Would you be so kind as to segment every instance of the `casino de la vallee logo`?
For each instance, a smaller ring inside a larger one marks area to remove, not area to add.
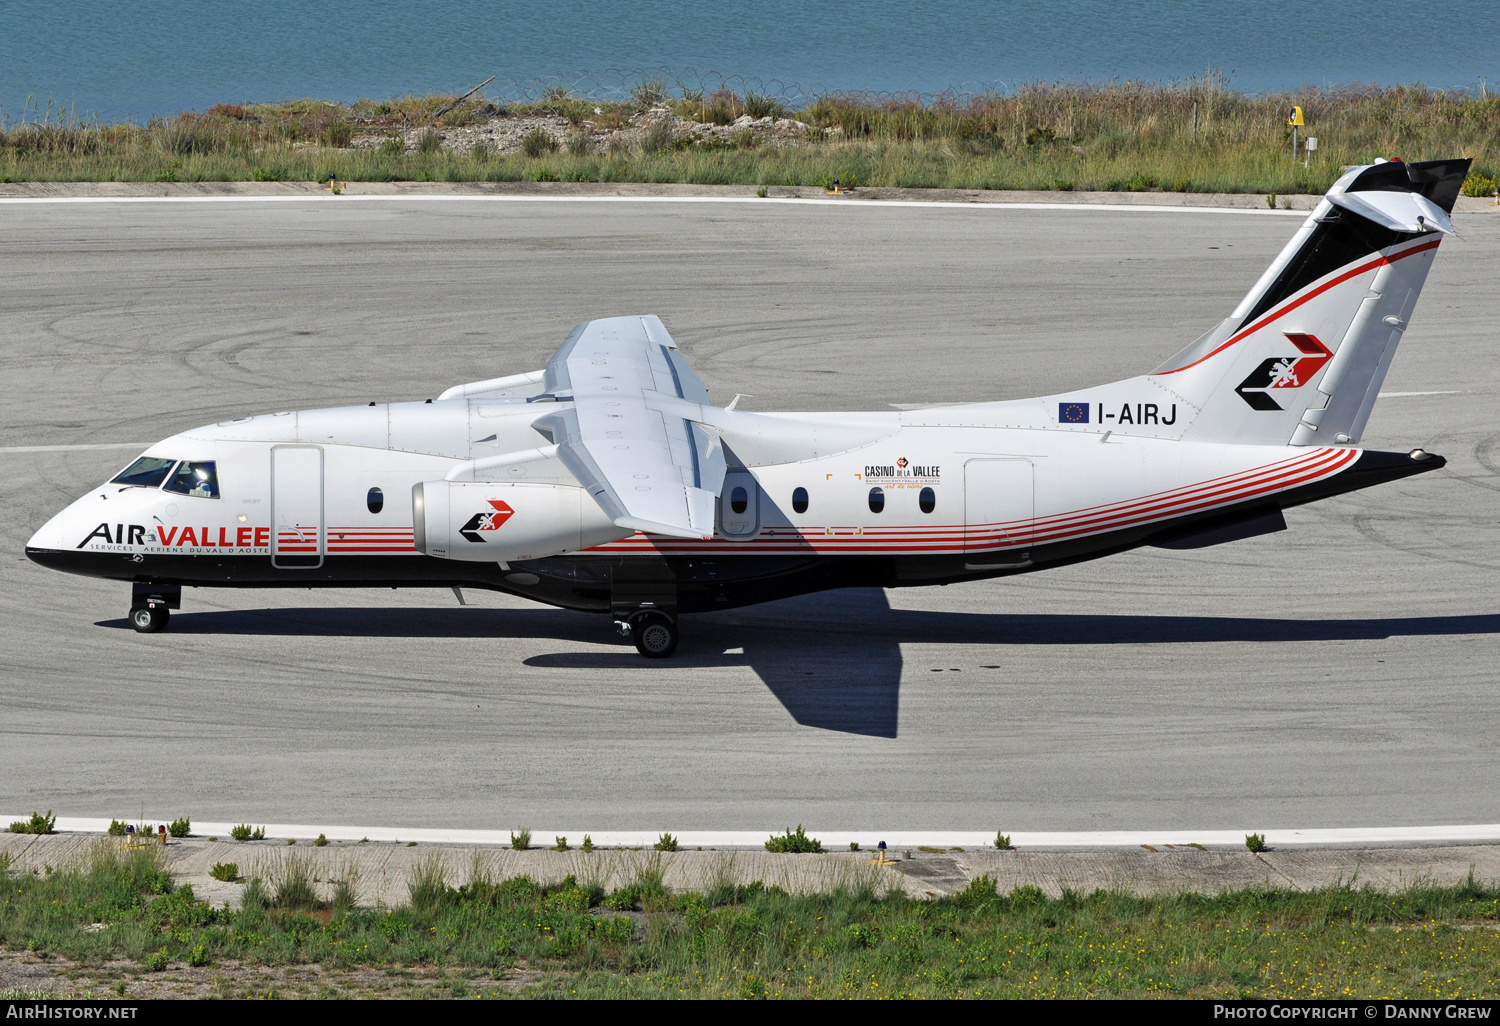
[[[912,463],[903,455],[890,465],[865,465],[864,479],[924,479],[930,481],[940,480],[940,465],[921,465]]]

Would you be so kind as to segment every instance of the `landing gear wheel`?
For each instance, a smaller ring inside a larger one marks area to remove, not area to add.
[[[132,609],[130,613],[130,621],[135,631],[143,633],[153,633],[163,631],[167,626],[170,615],[168,608],[164,605],[155,605]]]
[[[666,658],[674,652],[679,642],[679,631],[675,622],[664,614],[658,613],[648,613],[640,616],[632,622],[632,636],[638,652],[646,658]]]

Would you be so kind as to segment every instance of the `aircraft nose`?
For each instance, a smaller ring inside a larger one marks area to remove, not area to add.
[[[67,539],[69,525],[74,519],[76,502],[52,517],[31,536],[26,545],[27,555],[36,561],[35,551],[53,551],[72,548]]]

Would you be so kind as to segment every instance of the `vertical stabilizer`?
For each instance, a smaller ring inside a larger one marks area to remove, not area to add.
[[[1186,438],[1266,444],[1322,445],[1357,444],[1442,238],[1454,233],[1449,217],[1470,161],[1459,159],[1416,163],[1382,162],[1350,170],[1333,187],[1228,319],[1147,378],[1198,410],[1182,435]]]

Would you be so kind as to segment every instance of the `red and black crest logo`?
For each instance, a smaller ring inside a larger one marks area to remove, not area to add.
[[[497,530],[514,514],[514,510],[501,500],[487,500],[493,508],[493,512],[475,513],[459,532],[470,542],[481,543],[485,541],[480,532]]]
[[[1286,337],[1300,351],[1299,355],[1266,359],[1235,390],[1248,405],[1259,411],[1280,411],[1284,409],[1272,395],[1277,389],[1297,389],[1308,383],[1334,355],[1316,336],[1300,333],[1287,333]]]

